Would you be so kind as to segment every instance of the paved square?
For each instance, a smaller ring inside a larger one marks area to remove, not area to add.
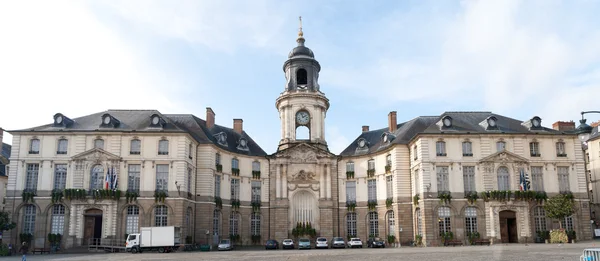
[[[238,261],[245,260],[258,260],[262,261],[279,260],[342,260],[346,261],[359,260],[379,260],[432,261],[436,260],[453,261],[462,261],[519,260],[523,261],[532,260],[538,261],[557,260],[578,260],[584,248],[600,247],[600,243],[589,242],[585,243],[557,245],[543,244],[531,244],[527,245],[521,244],[484,246],[416,248],[411,247],[376,249],[365,248],[361,249],[283,250],[237,250],[225,252],[212,251],[208,252],[183,252],[162,254],[154,253],[133,254],[129,253],[107,254],[101,253],[79,254],[43,255],[28,256],[27,261],[47,260],[56,261],[62,260],[66,261],[87,260],[133,261],[150,260],[171,260],[175,261],[192,260],[217,260],[221,261],[232,260]],[[6,260],[21,260],[19,255],[3,259]]]

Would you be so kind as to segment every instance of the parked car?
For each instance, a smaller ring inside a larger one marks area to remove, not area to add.
[[[369,238],[367,242],[368,247],[373,248],[385,248],[385,242],[379,238],[377,237],[373,238]]]
[[[348,247],[351,248],[361,248],[363,247],[362,240],[361,242],[360,238],[351,238],[350,241],[347,242]]]
[[[265,245],[265,249],[278,249],[279,247],[279,242],[275,240],[269,239],[271,240],[267,240]]]
[[[299,249],[311,249],[311,244],[309,239],[303,238],[301,239],[299,239],[298,248]]]
[[[344,239],[341,237],[334,237],[332,241],[332,243],[331,247],[334,248],[344,248],[346,247],[346,243]]]
[[[315,248],[317,249],[321,248],[325,248],[325,249],[329,248],[329,246],[326,238],[324,237],[320,237],[316,239]]]
[[[295,248],[294,241],[291,239],[284,239],[282,242],[282,248],[285,249],[293,249]]]
[[[232,244],[230,239],[223,239],[219,242],[218,246],[218,250],[220,251],[225,250],[233,250],[233,244]]]

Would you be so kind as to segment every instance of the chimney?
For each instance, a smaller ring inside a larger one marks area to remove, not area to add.
[[[388,114],[388,118],[389,132],[394,132],[397,128],[397,113],[396,111],[392,111]]]
[[[209,107],[207,107],[206,110],[206,124],[209,129],[213,127],[214,127],[215,123],[215,114],[213,110]]]
[[[568,131],[575,130],[575,122],[573,121],[568,122],[564,121],[558,121],[554,123],[553,122],[552,126],[554,130],[563,131]]]
[[[362,128],[362,132],[368,132],[369,130],[369,126],[365,125],[363,125]]]
[[[234,131],[240,134],[242,134],[243,130],[243,120],[241,119],[233,119],[233,127]]]

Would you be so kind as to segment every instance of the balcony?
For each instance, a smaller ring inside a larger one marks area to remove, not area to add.
[[[530,156],[533,157],[541,157],[541,154],[539,153],[531,153]]]
[[[260,212],[261,204],[260,200],[259,200],[253,199],[255,200],[252,200],[251,204],[253,212]]]
[[[346,171],[347,180],[348,179],[354,179],[355,172],[353,171]]]
[[[346,203],[347,211],[350,212],[354,212],[356,207],[356,201],[352,200],[351,201],[347,201]]]
[[[377,206],[378,205],[377,200],[368,200],[367,206],[368,206],[369,211],[375,211]]]
[[[216,171],[220,173],[221,171],[222,173],[222,164],[216,163],[218,164],[215,164]]]
[[[140,155],[140,151],[130,151],[130,155]]]
[[[462,153],[463,157],[472,157],[473,155],[473,153],[463,153],[463,155]]]
[[[164,203],[166,198],[168,197],[168,191],[166,190],[156,190],[154,196],[155,198],[155,202],[159,202]]]
[[[260,179],[261,177],[261,172],[259,171],[252,171],[252,178],[255,179]]]
[[[374,177],[375,173],[375,169],[368,169],[367,172],[367,177],[370,178]]]
[[[22,192],[22,197],[23,203],[35,202],[34,197],[37,196],[37,190],[33,188],[27,188],[29,189],[24,189]]]
[[[30,151],[27,153],[32,154],[39,154],[39,151]]]
[[[232,176],[239,176],[240,172],[240,169],[238,168],[232,168],[231,170]]]
[[[59,155],[66,155],[67,153],[67,151],[57,151],[56,154]]]
[[[436,153],[436,156],[444,157],[447,156],[447,153]]]
[[[239,210],[239,208],[241,204],[241,203],[239,199],[232,199],[231,201],[231,205],[233,209]]]
[[[567,154],[565,153],[561,153],[557,154],[557,157],[567,157]]]
[[[168,151],[158,151],[158,155],[168,155]]]
[[[385,166],[385,170],[386,174],[390,174],[391,172],[391,164],[389,164]]]
[[[214,198],[215,206],[216,208],[221,209],[222,207],[222,199],[220,197],[216,197]]]

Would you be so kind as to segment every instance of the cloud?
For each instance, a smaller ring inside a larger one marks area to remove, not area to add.
[[[0,86],[2,86],[2,108],[10,108],[0,115],[0,120],[6,129],[17,129],[50,123],[53,114],[59,112],[71,117],[81,116],[108,109],[140,109],[144,108],[171,111],[181,110],[180,105],[172,101],[168,90],[158,88],[167,81],[164,76],[142,63],[135,54],[135,50],[122,41],[112,30],[98,21],[86,5],[79,2],[65,1],[40,1],[33,5],[20,1],[4,1],[0,6],[0,33],[3,39],[0,43]],[[10,135],[4,141],[10,143]]]
[[[418,8],[419,16],[415,15],[414,8],[400,13],[396,11],[368,26],[356,35],[365,35],[365,50],[377,49],[358,67],[331,65],[322,81],[339,89],[350,91],[376,101],[374,105],[384,106],[394,102],[415,101],[433,105],[441,101],[447,105],[489,110],[518,117],[525,113],[529,116],[539,114],[549,120],[563,120],[575,118],[580,110],[593,103],[592,97],[600,96],[600,88],[597,77],[588,73],[598,66],[597,62],[600,57],[600,49],[592,46],[600,46],[600,30],[593,21],[593,13],[600,8],[586,2],[578,2],[575,8],[572,2],[550,1],[465,1],[453,12],[440,13],[436,7],[428,9]],[[392,21],[396,17],[408,26],[400,26]],[[434,21],[422,26],[418,23],[429,18]],[[579,79],[587,84],[577,84],[572,79]],[[382,45],[382,36],[386,42]]]
[[[347,147],[350,142],[350,140],[344,136],[340,129],[336,126],[326,126],[326,137],[325,137],[328,143],[328,146],[331,152],[335,154],[339,154],[340,153]]]

